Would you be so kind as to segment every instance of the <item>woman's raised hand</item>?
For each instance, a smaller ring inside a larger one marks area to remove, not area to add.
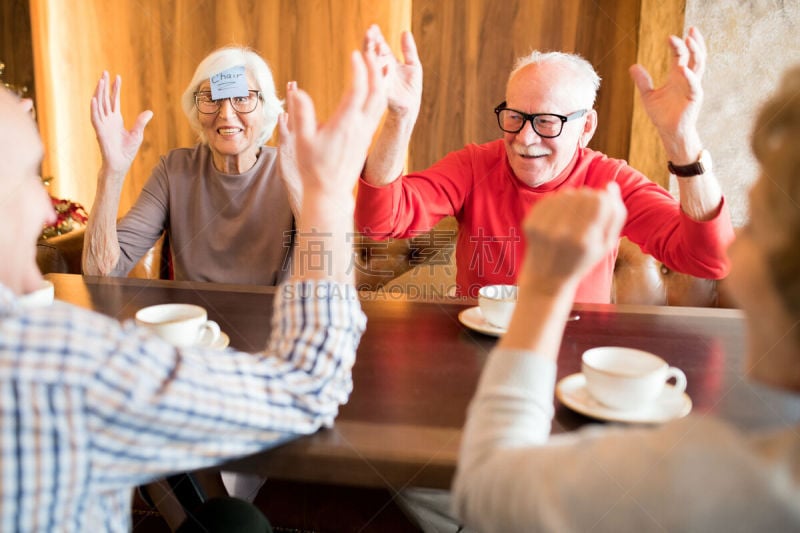
[[[154,114],[149,110],[140,113],[131,129],[126,131],[120,107],[120,98],[121,78],[118,74],[113,83],[110,83],[108,71],[104,71],[97,85],[91,101],[91,121],[96,133],[106,173],[119,179],[123,180],[134,159],[143,140],[143,130]]]

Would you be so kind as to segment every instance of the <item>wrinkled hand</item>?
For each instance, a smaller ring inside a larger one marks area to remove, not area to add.
[[[108,72],[103,72],[91,101],[91,121],[96,133],[104,165],[109,171],[122,177],[126,174],[143,140],[143,130],[154,114],[148,110],[141,113],[130,130],[125,129],[120,107],[120,98],[121,78],[118,74],[110,88]]]
[[[565,190],[544,198],[534,206],[526,216],[523,227],[526,235],[526,257],[520,277],[520,289],[532,288],[538,291],[553,294],[570,283],[576,283],[617,245],[627,212],[621,198],[618,185],[612,181],[604,191],[586,188]]]
[[[288,200],[291,208],[296,218],[299,217],[300,211],[302,204],[302,182],[299,173],[295,151],[295,142],[294,134],[289,125],[289,117],[288,113],[281,113],[278,119],[279,138],[278,149],[278,161],[281,177],[288,193]],[[287,98],[292,92],[297,90],[297,85],[295,81],[291,81],[287,83]]]
[[[288,131],[292,132],[287,141],[287,145],[293,148],[299,179],[302,184],[304,200],[311,194],[320,197],[352,199],[352,193],[363,166],[372,137],[386,108],[387,98],[387,88],[374,52],[370,51],[365,53],[353,52],[351,59],[352,79],[351,86],[344,94],[337,109],[326,124],[317,125],[314,105],[309,95],[301,89],[292,90],[287,96],[288,108]]]
[[[689,31],[687,37],[683,40],[675,36],[670,36],[669,43],[672,55],[671,65],[666,83],[662,87],[654,88],[652,79],[646,69],[640,65],[633,65],[629,72],[640,93],[645,110],[663,138],[668,142],[691,135],[696,135],[696,125],[703,98],[703,91],[701,81],[704,72],[707,56],[706,44],[699,30],[693,27]]]
[[[368,28],[364,39],[363,52],[372,51],[378,59],[382,74],[385,78],[388,86],[388,107],[391,112],[402,114],[410,114],[415,117],[419,111],[421,101],[423,76],[422,69],[413,35],[407,31],[401,35],[401,46],[404,58],[402,63],[395,57],[377,25],[373,25]]]

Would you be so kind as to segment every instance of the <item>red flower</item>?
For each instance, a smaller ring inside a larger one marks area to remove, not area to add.
[[[84,224],[88,221],[88,215],[84,208],[81,204],[69,200],[59,199],[51,196],[51,201],[57,217],[54,223],[43,227],[42,238],[46,239],[53,236],[67,233],[72,230],[75,223]]]

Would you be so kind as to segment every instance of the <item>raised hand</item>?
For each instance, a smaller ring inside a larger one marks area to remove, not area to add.
[[[526,250],[522,268],[518,277],[518,301],[506,334],[500,341],[499,346],[509,349],[530,350],[542,356],[556,360],[566,321],[573,303],[575,291],[583,276],[616,246],[626,218],[626,210],[617,184],[611,182],[604,191],[586,188],[564,190],[547,196],[533,206],[522,223],[526,238]]]
[[[363,50],[373,52],[378,59],[382,74],[386,79],[388,87],[388,107],[390,111],[400,114],[411,113],[415,118],[419,111],[421,99],[423,74],[414,39],[411,33],[405,30],[401,37],[401,46],[404,58],[402,63],[395,57],[377,25],[373,25],[367,30],[364,40]]]
[[[288,123],[286,144],[295,157],[297,175],[302,187],[302,205],[298,218],[292,278],[296,280],[321,279],[353,283],[352,244],[354,201],[354,187],[364,164],[369,145],[387,104],[387,90],[374,52],[369,51],[365,53],[353,52],[351,58],[352,78],[351,87],[345,93],[332,117],[324,124],[318,125],[313,102],[308,94],[298,88],[287,93]]]
[[[300,211],[302,204],[302,183],[297,165],[297,161],[295,153],[295,142],[294,135],[289,125],[289,117],[288,113],[282,113],[278,119],[279,138],[278,149],[278,162],[282,180],[287,189],[289,203],[295,218],[299,217]],[[287,98],[293,91],[297,90],[297,85],[295,81],[291,81],[287,83]]]
[[[121,76],[117,75],[113,84],[109,83],[109,72],[103,72],[91,101],[91,120],[94,127],[100,148],[104,166],[108,174],[123,179],[134,159],[143,140],[143,130],[154,114],[148,110],[141,113],[130,130],[125,129],[120,107]]]
[[[691,145],[687,161],[676,161],[679,165],[695,161],[701,147],[697,149],[697,153],[693,153],[698,143],[696,125],[703,98],[703,91],[701,81],[705,68],[707,53],[705,41],[697,28],[691,27],[684,40],[672,35],[669,39],[669,44],[672,55],[670,70],[665,85],[654,89],[652,78],[642,65],[633,65],[630,69],[630,73],[640,93],[645,110],[661,136],[668,154],[680,160],[685,145]]]
[[[337,109],[327,123],[318,126],[313,102],[308,94],[299,88],[287,94],[289,131],[293,132],[294,152],[300,179],[302,183],[304,203],[309,192],[330,198],[352,198],[353,190],[364,163],[370,143],[387,104],[387,90],[376,55],[372,50],[365,53],[354,52],[351,56],[352,82],[350,88],[343,96]]]
[[[536,204],[525,217],[524,228],[526,236],[526,260],[520,278],[520,288],[533,287],[538,291],[554,294],[566,286],[577,284],[584,275],[616,246],[626,218],[626,210],[617,185],[613,182],[604,190],[596,190],[587,188],[566,190],[547,197]]]

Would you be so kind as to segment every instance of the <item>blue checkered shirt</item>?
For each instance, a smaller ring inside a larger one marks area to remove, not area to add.
[[[44,308],[23,310],[11,290],[0,284],[0,531],[130,531],[131,488],[167,474],[220,464],[224,459],[260,451],[298,434],[307,434],[332,424],[339,405],[346,402],[352,387],[351,372],[357,346],[366,323],[353,287],[323,282],[305,282],[280,286],[276,297],[271,336],[265,351],[257,355],[207,349],[176,349],[131,322],[125,323],[60,302]]]

